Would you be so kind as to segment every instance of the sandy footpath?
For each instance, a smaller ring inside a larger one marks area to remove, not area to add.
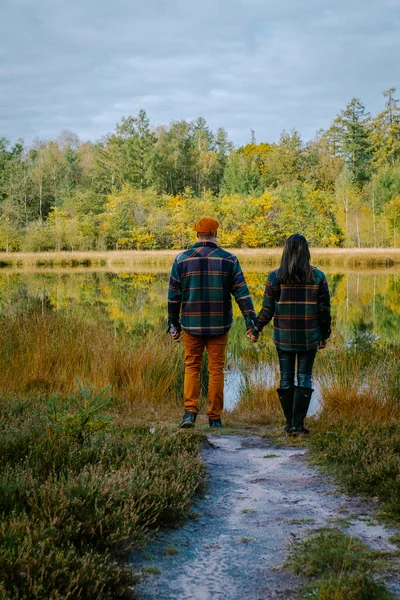
[[[182,528],[160,532],[143,552],[134,556],[135,568],[140,572],[157,570],[159,574],[147,573],[136,588],[139,600],[162,599],[191,600],[256,600],[279,599],[292,600],[298,598],[299,579],[282,567],[293,542],[308,535],[311,530],[325,526],[340,527],[339,519],[350,518],[351,526],[343,530],[349,534],[359,537],[373,548],[391,551],[397,548],[387,541],[393,531],[385,528],[372,518],[372,505],[359,499],[338,494],[329,479],[307,465],[304,449],[276,447],[263,438],[253,437],[209,435],[209,445],[203,450],[203,458],[208,467],[209,479],[206,495],[196,501],[194,507],[197,517],[186,522]],[[400,579],[395,575],[387,583],[390,590],[400,599]]]

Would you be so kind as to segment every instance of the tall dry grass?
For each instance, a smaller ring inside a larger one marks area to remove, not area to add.
[[[245,424],[262,426],[283,422],[283,414],[275,388],[265,387],[261,382],[253,385],[242,393],[241,399],[231,412],[227,415],[226,422],[231,425],[241,425]]]
[[[77,389],[77,377],[83,381],[87,379],[94,388],[101,389],[109,384],[113,396],[126,404],[139,413],[148,411],[150,415],[162,417],[181,410],[180,399],[183,371],[181,348],[171,342],[163,327],[151,331],[145,336],[122,331],[116,332],[109,323],[86,322],[75,317],[72,311],[62,314],[48,309],[43,313],[36,309],[26,313],[0,319],[0,345],[2,349],[0,356],[0,394],[14,397],[59,395],[65,397],[73,395]]]
[[[278,396],[276,392],[277,384],[277,359],[275,347],[270,344],[255,353],[251,351],[255,348],[244,348],[242,354],[237,363],[242,375],[241,385],[239,391],[239,400],[232,410],[226,416],[227,423],[231,425],[247,425],[262,426],[283,423],[283,415]]]
[[[317,364],[316,373],[323,397],[322,411],[320,416],[321,420],[329,423],[340,418],[350,422],[370,424],[375,423],[384,425],[393,422],[397,422],[400,416],[400,352],[395,348],[384,348],[371,346],[363,348],[334,348],[320,354]]]
[[[130,251],[80,252],[71,251],[30,253],[0,253],[0,266],[25,270],[31,268],[45,269],[55,267],[72,268],[87,267],[95,267],[111,271],[120,269],[137,270],[150,269],[165,272],[169,270],[174,258],[181,251],[178,249],[145,251],[135,250]],[[400,248],[311,248],[311,255],[313,264],[325,268],[355,269],[391,267],[400,264]],[[234,248],[230,250],[236,254],[244,267],[261,268],[274,267],[279,265],[282,252],[282,248],[258,248],[252,249]]]
[[[400,351],[396,348],[383,348],[371,346],[363,349],[340,349],[329,352],[318,362],[318,375],[321,385],[323,399],[322,410],[313,424],[313,433],[309,441],[314,459],[317,463],[329,466],[350,492],[371,496],[380,500],[380,509],[386,516],[400,523]]]

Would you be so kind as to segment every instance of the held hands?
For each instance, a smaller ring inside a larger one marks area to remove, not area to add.
[[[256,343],[258,341],[259,337],[259,333],[256,334],[252,329],[250,329],[246,331],[246,336],[254,343]]]

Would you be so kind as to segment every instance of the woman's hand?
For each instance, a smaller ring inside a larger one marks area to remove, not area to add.
[[[319,343],[318,349],[322,349],[326,348],[328,341],[329,340],[321,340]]]

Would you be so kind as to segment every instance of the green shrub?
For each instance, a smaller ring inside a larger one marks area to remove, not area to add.
[[[294,553],[289,563],[295,572],[304,574],[308,576],[320,576],[328,571],[337,573],[368,568],[373,553],[363,544],[359,540],[350,537],[335,529],[321,529],[318,533],[297,545]]]
[[[71,398],[70,403],[61,403],[59,397],[53,397],[47,406],[46,410],[48,421],[48,425],[52,433],[57,436],[59,434],[72,438],[82,446],[85,442],[95,434],[105,430],[111,426],[111,417],[101,413],[111,405],[111,398],[109,395],[110,388],[109,386],[98,392],[91,386],[87,379],[84,386],[77,377],[78,385],[80,396]]]
[[[61,600],[78,598],[84,600],[106,600],[116,598],[129,598],[133,596],[128,587],[136,582],[132,571],[129,567],[118,564],[107,551],[101,553],[94,551],[92,547],[76,546],[71,543],[63,543],[58,530],[50,524],[33,518],[26,514],[12,514],[0,524],[0,571],[2,575],[0,586],[0,597],[18,600]]]
[[[109,406],[103,395],[92,392],[79,400],[58,401],[49,408],[44,400],[22,403],[0,401],[1,430],[0,437],[4,459],[0,472],[1,535],[0,571],[5,574],[0,594],[9,599],[86,598],[127,598],[134,577],[123,562],[128,551],[145,543],[148,528],[165,524],[176,524],[187,517],[193,496],[203,481],[203,467],[198,455],[200,440],[198,436],[174,434],[167,430],[144,427],[118,427],[102,412]],[[72,429],[64,416],[71,415],[76,420]]]
[[[361,425],[354,422],[347,423],[339,419],[334,423],[324,423],[322,419],[309,441],[313,457],[316,462],[327,465],[334,469],[341,481],[350,492],[364,494],[379,498],[384,504],[383,510],[389,516],[400,521],[400,425],[396,423],[381,424],[377,423]]]

